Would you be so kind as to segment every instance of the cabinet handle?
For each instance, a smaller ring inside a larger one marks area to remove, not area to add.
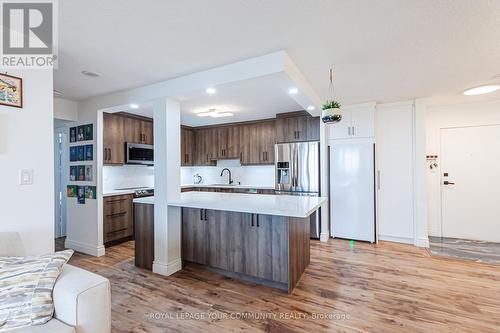
[[[251,226],[254,227],[254,214],[252,214],[251,217]]]
[[[204,213],[204,220],[207,221],[208,220],[207,217],[207,211],[205,208]]]
[[[297,139],[300,139],[300,131],[297,131]]]
[[[257,226],[258,227],[260,227],[259,220],[259,216],[260,215],[256,214]]]
[[[108,148],[109,154],[109,160],[112,160],[112,152],[111,148]]]
[[[242,152],[240,152],[240,162],[241,162],[243,158],[242,157]]]
[[[356,127],[352,126],[352,135],[355,136],[355,128]]]
[[[203,209],[200,209],[200,220],[204,221],[203,220]]]
[[[351,128],[349,125],[348,130],[348,136],[351,136]]]

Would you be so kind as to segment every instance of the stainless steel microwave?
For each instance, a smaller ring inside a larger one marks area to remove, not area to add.
[[[131,164],[154,165],[154,146],[145,144],[127,143],[126,146],[126,164]]]

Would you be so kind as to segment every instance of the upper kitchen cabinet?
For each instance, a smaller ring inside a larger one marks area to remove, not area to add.
[[[127,143],[153,144],[153,120],[148,118],[133,115],[125,113],[103,113],[103,135],[104,149],[103,153],[104,159],[104,165],[120,165],[125,163],[125,144]]]
[[[103,149],[104,165],[112,165],[123,164],[125,160],[125,124],[124,117],[116,114],[108,113],[103,113],[103,143],[104,151]]]
[[[278,143],[291,142],[314,141],[319,141],[319,117],[312,117],[306,111],[302,112],[297,112],[281,114],[278,114],[276,120],[276,140]]]
[[[358,105],[342,108],[342,118],[340,122],[334,124],[328,125],[329,129],[329,138],[334,139],[368,138],[375,136],[375,104],[364,104],[362,105]]]
[[[201,166],[207,165],[205,166],[215,165],[217,157],[217,152],[218,148],[217,143],[217,128],[208,127],[206,128],[198,128],[194,130],[194,154],[195,158],[194,161],[194,165]]]
[[[181,127],[181,166],[192,166],[194,163],[194,134],[192,128],[185,127]]]
[[[265,121],[259,122],[249,126],[249,160],[245,163],[241,164],[274,164],[274,146],[276,142],[275,127],[275,120],[269,120]]]
[[[240,158],[240,127],[235,125],[236,126],[228,126],[220,127],[216,129],[217,133],[217,148],[218,146],[217,155],[217,159],[233,159]]]

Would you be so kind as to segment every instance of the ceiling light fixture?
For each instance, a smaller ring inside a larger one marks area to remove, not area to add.
[[[493,85],[485,85],[472,88],[468,89],[462,93],[465,95],[468,96],[479,95],[489,93],[496,91],[500,89],[500,85],[496,84],[491,84]]]
[[[196,115],[200,117],[207,117],[209,116],[213,118],[227,117],[232,116],[235,114],[231,112],[224,112],[218,111],[214,108],[212,108],[207,111],[198,113]]]
[[[290,88],[288,92],[290,93],[288,94],[296,94],[298,93],[298,89],[296,88]]]
[[[129,104],[129,107],[132,109],[138,109],[139,107],[139,105],[134,103],[130,103],[132,104]]]
[[[216,89],[212,87],[210,87],[206,89],[206,93],[211,95],[216,93]]]
[[[82,70],[84,71],[81,71],[81,75],[82,74],[86,76],[93,77],[91,78],[99,77],[102,75],[96,72],[86,70]]]
[[[311,111],[315,110],[315,107],[311,105],[312,106],[308,106],[307,109],[307,110]]]

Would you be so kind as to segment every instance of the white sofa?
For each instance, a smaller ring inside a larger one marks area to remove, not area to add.
[[[56,282],[53,292],[53,297],[55,308],[54,318],[45,324],[12,330],[12,333],[89,333],[109,333],[111,330],[111,302],[110,283],[108,279],[82,269],[66,264],[61,274]],[[19,234],[15,233],[0,233],[0,256],[21,256],[25,255]]]

